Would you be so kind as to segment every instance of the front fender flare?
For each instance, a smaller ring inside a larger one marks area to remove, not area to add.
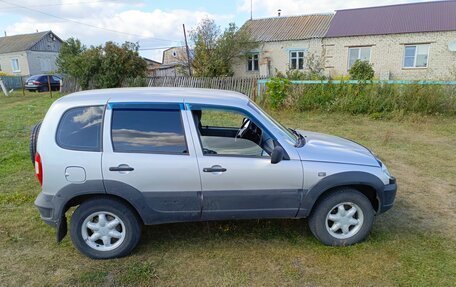
[[[376,176],[369,173],[352,171],[354,172],[344,172],[331,175],[324,178],[309,189],[304,191],[300,209],[299,209],[297,217],[303,218],[308,216],[311,212],[315,204],[321,195],[328,190],[338,187],[359,185],[368,186],[375,190],[377,198],[380,207],[383,197],[384,183]]]

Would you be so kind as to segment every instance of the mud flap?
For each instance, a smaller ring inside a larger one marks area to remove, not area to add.
[[[57,228],[56,237],[57,243],[60,243],[66,235],[67,233],[67,219],[65,215],[63,215],[59,221]]]

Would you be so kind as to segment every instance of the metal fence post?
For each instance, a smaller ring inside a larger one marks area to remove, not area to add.
[[[50,77],[51,76],[47,75],[48,83],[48,89],[50,93],[50,97],[52,98],[52,90],[50,81]]]
[[[0,86],[6,96],[10,96],[9,95],[8,91],[1,77],[0,78]]]
[[[22,95],[25,96],[25,88],[22,76],[20,78],[22,93]]]

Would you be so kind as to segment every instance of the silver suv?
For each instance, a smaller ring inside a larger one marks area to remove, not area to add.
[[[35,202],[44,221],[57,229],[57,242],[61,241],[67,232],[66,214],[70,207],[78,206],[71,217],[70,232],[73,243],[82,253],[92,258],[109,258],[125,256],[139,243],[142,225],[196,221],[273,218],[308,218],[310,230],[323,244],[337,246],[354,244],[365,239],[372,227],[374,216],[392,207],[397,188],[395,178],[391,176],[386,167],[370,150],[350,140],[323,134],[286,128],[268,115],[245,96],[239,93],[217,90],[181,88],[137,88],[85,91],[62,97],[52,105],[42,123],[33,129],[31,137],[31,151],[37,177],[43,188]]]

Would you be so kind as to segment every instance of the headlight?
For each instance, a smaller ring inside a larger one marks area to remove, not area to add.
[[[376,157],[377,160],[380,166],[381,166],[382,172],[390,178],[392,177],[388,169],[385,164],[384,165],[380,159]]]
[[[386,164],[385,166],[382,162],[382,172],[390,178],[392,177],[389,171],[386,166]]]

